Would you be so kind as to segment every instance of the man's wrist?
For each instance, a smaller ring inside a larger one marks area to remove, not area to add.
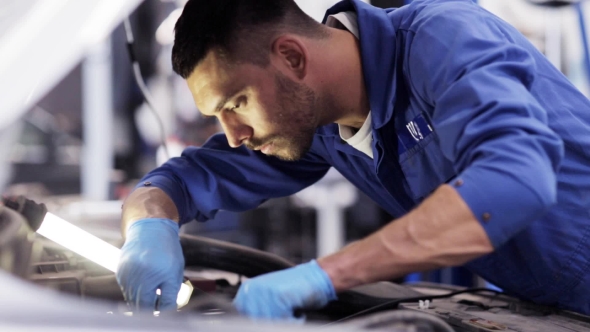
[[[336,293],[347,290],[360,285],[363,284],[361,275],[362,271],[358,271],[353,267],[348,265],[347,261],[344,260],[346,256],[339,251],[338,253],[328,256],[322,258],[317,260],[318,265],[322,268],[328,276]]]
[[[327,302],[337,299],[336,291],[330,277],[326,271],[322,268],[316,260],[313,260],[306,264],[316,273],[318,281],[321,281],[322,286],[321,286],[324,291],[326,298]]]
[[[140,188],[134,191],[124,202],[122,216],[122,231],[124,236],[131,225],[138,221],[149,218],[158,218],[167,219],[176,223],[178,223],[180,218],[179,217],[178,211],[170,198],[165,192],[158,188],[152,187],[148,188]]]
[[[179,236],[179,225],[174,221],[169,219],[163,218],[143,218],[145,219],[138,220],[129,225],[126,231],[127,238],[134,238],[146,232],[154,232],[154,229],[161,233],[164,232],[171,234],[171,232]]]

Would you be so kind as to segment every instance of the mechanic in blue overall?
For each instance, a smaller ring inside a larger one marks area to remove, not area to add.
[[[332,166],[396,218],[378,232],[335,253],[292,268],[253,278],[242,285],[234,301],[238,311],[253,318],[292,319],[296,308],[320,308],[338,297],[339,292],[363,284],[396,278],[412,272],[463,265],[511,294],[536,303],[590,314],[590,103],[525,37],[512,27],[469,0],[418,0],[399,9],[379,9],[357,0],[342,1],[329,10],[322,25],[305,15],[292,0],[189,0],[176,26],[172,66],[185,79],[201,113],[218,118],[226,133],[213,136],[202,148],[187,148],[182,155],[149,173],[124,203],[123,226],[126,237],[117,278],[128,301],[140,307],[154,308],[157,287],[162,290],[161,308],[173,310],[183,274],[183,260],[178,233],[179,226],[192,220],[207,221],[219,210],[246,211],[269,199],[293,194],[321,179]]]

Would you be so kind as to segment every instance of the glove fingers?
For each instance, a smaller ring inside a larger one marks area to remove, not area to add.
[[[130,304],[131,304],[135,303],[136,295],[135,297],[136,291],[131,287],[129,287],[124,289],[124,297],[126,302]]]
[[[128,228],[126,241],[122,248],[117,274],[117,280],[128,303],[136,310],[155,310],[158,302],[160,309],[176,308],[176,298],[181,281],[184,263],[178,235],[178,224],[171,220],[152,218],[147,218],[135,222]],[[156,291],[159,287],[162,292],[159,303]],[[166,285],[170,281],[179,284],[174,286]]]
[[[135,305],[136,310],[151,310],[151,311],[155,310],[157,295],[156,293],[157,287],[151,287],[144,284],[139,286],[136,293],[137,297],[132,301]]]
[[[134,303],[136,298],[135,294],[137,293],[135,287],[133,287],[133,283],[131,283],[128,277],[130,274],[128,270],[128,266],[120,266],[116,275],[116,278],[124,297],[125,301],[129,303]]]
[[[285,301],[274,298],[271,293],[264,291],[257,292],[256,289],[250,289],[249,285],[244,285],[234,300],[234,304],[239,313],[255,320],[286,320],[292,322],[304,322],[306,319],[298,319],[294,317],[294,313],[289,304]],[[249,293],[253,291],[256,295],[254,296]]]
[[[238,311],[241,315],[248,317],[253,320],[258,320],[265,319],[269,318],[269,314],[264,312],[263,308],[260,308],[258,304],[253,304],[248,306],[239,308]]]
[[[177,300],[178,294],[180,290],[181,284],[179,283],[166,282],[160,286],[161,293],[159,307],[159,311],[169,311],[177,309]]]

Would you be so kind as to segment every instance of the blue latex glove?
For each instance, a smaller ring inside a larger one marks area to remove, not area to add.
[[[126,300],[135,310],[155,310],[157,297],[156,290],[160,288],[161,294],[158,309],[162,311],[177,309],[176,299],[183,280],[184,259],[179,239],[179,227],[177,223],[167,219],[154,219],[142,219],[134,223],[128,228],[126,241],[121,250],[119,266],[117,272],[117,280],[122,290]]]
[[[294,317],[294,311],[298,309],[311,309],[324,307],[329,302],[337,298],[332,282],[326,272],[314,261],[284,270],[263,275],[246,281],[240,288],[233,304],[240,313],[256,319],[267,319],[276,320],[281,319],[294,321],[301,320]]]

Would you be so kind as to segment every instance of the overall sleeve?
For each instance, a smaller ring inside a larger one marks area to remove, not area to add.
[[[516,35],[514,30],[469,1],[449,1],[448,3],[424,8],[415,21],[409,56],[409,77],[414,90],[434,108],[430,117],[439,138],[439,143],[445,157],[452,161],[459,175],[452,183],[485,229],[493,245],[497,248],[542,215],[556,202],[557,190],[556,173],[563,155],[563,142],[549,127],[547,113],[531,93],[536,71],[535,59],[526,49],[513,42],[513,38],[525,38]]]
[[[205,145],[199,148],[193,147],[185,149],[181,157],[171,159],[163,165],[147,174],[136,187],[153,186],[162,189],[174,202],[179,212],[181,225],[192,220],[205,221],[214,217],[218,209],[238,212],[255,208],[267,199],[291,195],[321,179],[331,167],[321,156],[310,152],[299,161],[293,162],[283,161],[243,147],[231,149],[224,134],[218,134],[209,139]]]

